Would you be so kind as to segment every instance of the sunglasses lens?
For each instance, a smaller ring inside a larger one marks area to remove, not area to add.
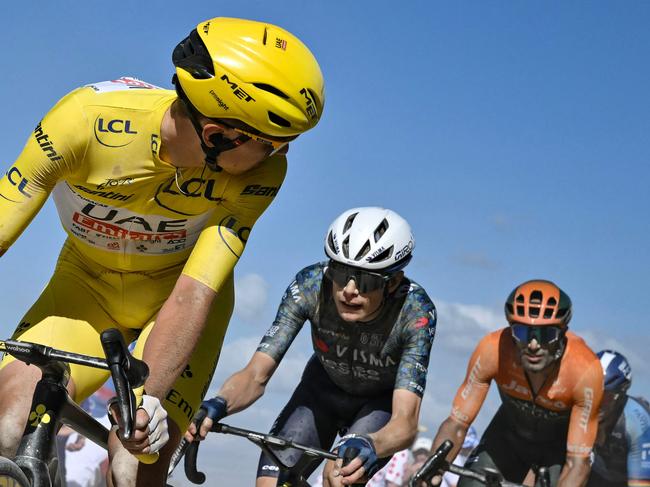
[[[350,280],[354,280],[357,287],[360,293],[366,293],[383,287],[385,283],[385,278],[381,275],[368,272],[341,264],[331,260],[327,267],[326,276],[340,287],[344,287]]]
[[[551,343],[560,338],[561,330],[559,327],[551,326],[531,326],[520,324],[514,324],[510,326],[512,335],[517,341],[528,344],[533,338],[539,343],[544,345]]]

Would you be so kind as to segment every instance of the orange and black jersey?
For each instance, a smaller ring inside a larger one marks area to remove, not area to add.
[[[467,426],[473,422],[486,396],[492,379],[496,382],[503,403],[502,412],[506,417],[510,428],[520,437],[531,442],[543,442],[567,437],[567,455],[589,456],[595,440],[598,424],[598,411],[603,391],[603,375],[599,360],[583,340],[568,331],[566,348],[559,364],[536,394],[532,391],[519,359],[517,348],[507,327],[489,334],[483,338],[473,353],[468,365],[467,375],[454,400],[451,418]]]

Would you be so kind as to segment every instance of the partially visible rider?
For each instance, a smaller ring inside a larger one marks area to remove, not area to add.
[[[631,367],[628,361],[621,353],[611,350],[603,350],[597,354],[600,359],[604,374],[604,385],[605,389],[600,409],[599,430],[594,449],[594,460],[588,487],[611,487],[646,486],[650,485],[650,404],[644,398],[627,395],[632,379]]]
[[[330,449],[339,431],[346,430],[337,447],[340,457],[349,449],[356,448],[360,453],[346,468],[329,461],[325,468],[324,486],[352,483],[363,477],[370,477],[386,463],[394,453],[408,447],[416,436],[421,399],[424,391],[431,346],[434,337],[436,320],[435,307],[422,287],[405,276],[403,270],[411,259],[414,241],[409,224],[393,211],[373,206],[347,210],[333,222],[326,235],[325,248],[329,261],[311,265],[300,271],[286,290],[275,319],[247,366],[226,380],[215,399],[204,402],[211,418],[202,423],[200,436],[204,437],[213,421],[246,408],[262,395],[269,380],[305,321],[310,320],[314,354],[308,362],[299,385],[273,426],[272,433],[311,446]],[[275,486],[278,470],[264,454],[259,462],[257,486]],[[295,465],[300,459],[299,451],[290,450],[276,453],[287,465]],[[192,424],[187,437],[191,440],[196,431]]]
[[[450,417],[442,423],[434,440],[433,451],[448,438],[456,445],[448,456],[448,461],[454,458],[469,427],[480,410],[492,381],[496,382],[502,403],[465,466],[477,470],[487,467],[496,468],[508,481],[522,483],[531,470],[544,466],[549,468],[552,485],[562,487],[579,487],[585,485],[590,469],[590,455],[597,431],[599,407],[603,389],[603,378],[599,360],[582,339],[567,330],[572,314],[572,305],[568,295],[552,282],[541,280],[531,280],[516,287],[505,301],[505,314],[510,326],[491,333],[483,338],[471,356],[467,369],[467,374],[455,397]],[[458,487],[481,487],[478,481],[462,478]],[[437,486],[441,479],[438,475],[432,482]]]
[[[137,469],[141,485],[164,485],[169,457],[198,407],[212,376],[234,304],[233,270],[244,249],[252,227],[277,194],[286,174],[288,143],[317,124],[323,109],[323,80],[318,63],[307,47],[291,33],[271,24],[241,19],[215,18],[201,23],[173,50],[175,92],[129,77],[89,84],[68,94],[36,125],[19,157],[0,180],[0,256],[14,243],[52,193],[67,238],[48,286],[21,320],[12,337],[88,355],[103,355],[99,335],[106,328],[119,328],[127,343],[139,338],[134,355],[145,359],[150,371],[136,416],[136,430],[132,439],[121,441],[111,435],[112,462],[114,483],[131,486]],[[0,366],[0,454],[13,457],[26,423],[34,387],[41,371],[6,356]],[[107,372],[72,364],[69,391],[77,402],[83,400],[107,380]],[[160,462],[140,467],[129,453],[150,453],[160,449]]]

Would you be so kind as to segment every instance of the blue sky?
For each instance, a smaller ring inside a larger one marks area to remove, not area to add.
[[[423,407],[423,423],[433,430],[446,414],[472,348],[483,333],[503,325],[502,302],[516,284],[535,276],[555,280],[574,300],[573,330],[584,336],[593,348],[615,347],[627,353],[634,371],[633,393],[648,395],[650,380],[643,362],[650,344],[646,328],[650,263],[649,184],[650,82],[650,2],[476,2],[358,2],[242,1],[229,3],[148,1],[115,3],[65,1],[38,5],[27,2],[7,4],[0,21],[4,68],[0,83],[0,164],[9,168],[37,121],[67,91],[87,83],[131,75],[170,88],[172,49],[199,21],[219,15],[252,18],[277,23],[301,37],[319,59],[326,79],[327,102],[321,125],[291,145],[288,176],[276,200],[256,226],[238,269],[238,305],[213,387],[241,365],[273,317],[282,292],[297,270],[323,257],[322,240],[331,219],[348,207],[379,204],[396,210],[411,222],[418,246],[407,273],[425,287],[440,309],[438,336],[433,348],[428,392]],[[1,262],[0,303],[4,312],[1,333],[7,337],[50,276],[64,235],[50,202]],[[255,411],[232,418],[232,423],[267,428],[295,385],[310,346],[305,331]],[[254,450],[233,460],[252,479]],[[496,403],[493,395],[478,423],[484,428]],[[219,475],[236,475],[228,468]]]

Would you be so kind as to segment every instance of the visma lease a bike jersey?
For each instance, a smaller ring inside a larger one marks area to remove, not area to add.
[[[0,252],[6,250],[26,227],[52,191],[62,224],[72,242],[86,258],[118,272],[145,272],[184,264],[183,272],[215,290],[219,289],[241,254],[253,224],[270,203],[278,191],[286,171],[286,160],[282,155],[270,158],[251,171],[237,176],[194,168],[178,169],[159,158],[161,143],[160,127],[163,116],[176,97],[175,93],[131,78],[120,78],[83,87],[64,97],[35,128],[19,158],[0,181]]]
[[[333,382],[344,391],[354,395],[369,396],[396,389],[406,389],[421,397],[424,391],[431,346],[435,335],[436,319],[436,308],[422,287],[406,278],[385,303],[379,316],[369,322],[346,322],[340,318],[333,302],[331,281],[324,276],[325,263],[320,263],[305,268],[299,272],[286,291],[272,325],[262,340],[257,350],[266,353],[279,363],[306,320],[310,320],[314,353]]]
[[[645,400],[632,397],[628,398],[622,413],[609,435],[605,438],[603,444],[598,443],[594,449],[594,462],[592,468],[592,474],[603,480],[599,485],[607,483],[630,486],[650,486],[650,407]],[[589,486],[594,485],[590,480]]]

